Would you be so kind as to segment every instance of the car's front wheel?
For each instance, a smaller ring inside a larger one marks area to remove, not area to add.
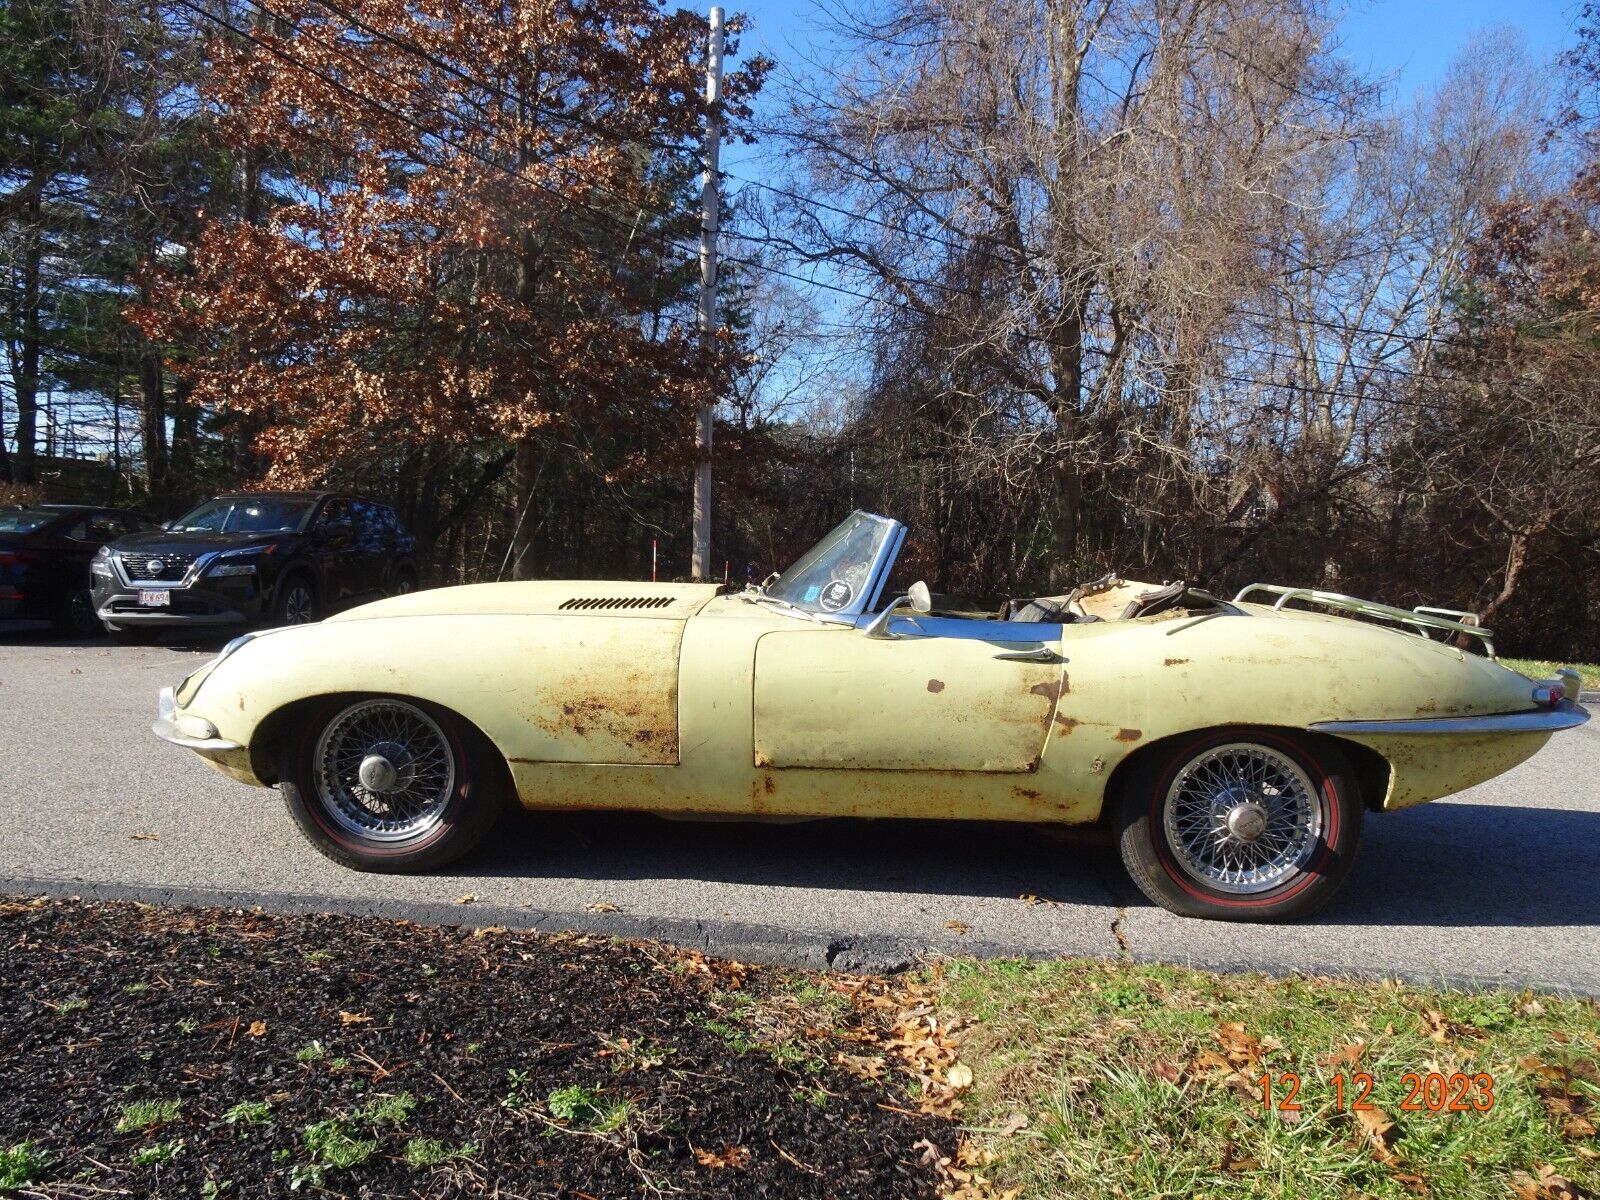
[[[1214,730],[1153,747],[1131,765],[1113,812],[1122,857],[1132,879],[1152,901],[1180,915],[1239,921],[1282,922],[1306,916],[1329,900],[1350,870],[1359,840],[1364,809],[1355,778],[1344,755],[1331,742],[1277,730],[1238,728]]]
[[[310,623],[317,619],[316,598],[311,582],[302,575],[294,574],[283,580],[278,589],[273,609],[273,624],[283,626]]]
[[[469,852],[493,825],[505,800],[504,769],[493,746],[467,722],[432,705],[396,697],[373,696],[326,705],[302,726],[279,785],[292,815],[319,851],[333,860],[358,870],[394,873],[423,871],[442,866]]]
[[[102,631],[102,625],[95,607],[92,592],[87,586],[71,591],[53,621],[55,631],[62,636],[77,637],[92,637]]]

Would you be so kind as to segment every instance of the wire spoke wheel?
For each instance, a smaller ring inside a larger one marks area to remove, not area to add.
[[[420,708],[398,700],[375,699],[358,702],[338,713],[325,727],[314,748],[312,758],[313,786],[317,801],[330,819],[347,831],[366,841],[391,842],[414,839],[434,829],[440,822],[456,789],[458,768],[451,741],[439,724]]]
[[[1295,877],[1316,855],[1323,832],[1323,808],[1316,788],[1300,765],[1276,750],[1251,742],[1213,746],[1190,759],[1174,776],[1162,802],[1162,820],[1167,843],[1180,870],[1208,888],[1238,896],[1268,892]]]

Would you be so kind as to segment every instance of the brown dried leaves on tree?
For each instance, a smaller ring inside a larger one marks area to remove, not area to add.
[[[406,444],[518,439],[577,420],[657,420],[673,430],[727,376],[730,340],[707,357],[690,331],[661,319],[693,279],[677,239],[693,229],[684,194],[693,159],[663,148],[695,146],[706,24],[691,13],[664,14],[647,0],[486,5],[469,0],[368,0],[349,6],[281,5],[245,35],[219,37],[207,93],[220,137],[277,198],[206,222],[183,267],[150,269],[150,302],[132,315],[151,336],[200,348],[182,368],[194,382],[193,400],[251,420],[276,482],[314,482],[334,462]],[[766,68],[758,59],[725,80],[726,112],[737,128]]]

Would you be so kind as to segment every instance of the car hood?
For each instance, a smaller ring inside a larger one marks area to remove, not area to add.
[[[363,605],[327,619],[337,621],[408,616],[471,615],[557,615],[606,616],[684,620],[713,598],[720,588],[714,584],[667,584],[621,581],[532,581],[479,584],[424,590]]]
[[[253,533],[183,533],[159,530],[123,535],[111,544],[111,549],[117,553],[141,555],[182,554],[196,554],[220,550],[272,544],[290,535]]]

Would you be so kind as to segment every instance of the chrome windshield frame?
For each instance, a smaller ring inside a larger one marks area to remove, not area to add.
[[[889,525],[889,532],[880,543],[868,568],[864,585],[848,605],[838,611],[811,610],[780,596],[767,596],[770,601],[781,601],[796,611],[786,614],[802,619],[814,619],[820,622],[854,626],[862,615],[875,611],[907,534],[906,525],[893,518],[859,509],[851,512],[850,517],[860,516]],[[757,590],[765,595],[765,587]],[[774,606],[772,611],[782,611]]]

